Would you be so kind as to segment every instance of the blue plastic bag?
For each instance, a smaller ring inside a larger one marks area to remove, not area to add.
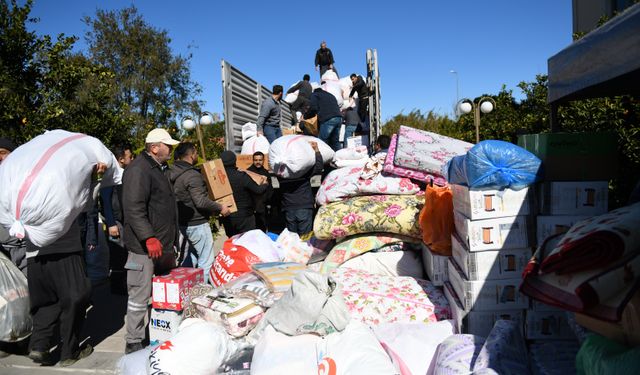
[[[479,143],[469,150],[466,155],[457,156],[450,160],[445,167],[445,176],[449,183],[464,185],[471,188],[484,189],[502,189],[507,188],[519,190],[540,180],[540,174],[541,160],[528,151],[511,143],[497,140],[487,140]]]

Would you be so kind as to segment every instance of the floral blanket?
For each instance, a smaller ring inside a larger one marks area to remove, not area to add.
[[[396,167],[401,167],[433,174],[441,174],[442,169],[450,159],[456,156],[466,154],[469,149],[473,147],[473,144],[431,132],[421,130],[405,126],[401,126],[398,133],[397,142],[393,163]]]
[[[361,178],[364,167],[346,167],[334,170],[327,175],[319,189],[316,198],[317,205],[321,205],[342,200],[349,197],[373,194],[406,194],[413,195],[420,191],[419,186],[415,184],[408,179],[394,176],[386,176],[378,174],[369,179]]]
[[[447,182],[444,177],[440,176],[440,171],[436,174],[411,169],[394,165],[394,160],[397,143],[397,135],[393,134],[389,149],[383,167],[383,172],[394,175],[413,179],[426,182],[433,181],[434,184],[441,186],[446,186]]]
[[[424,287],[411,277],[399,277],[376,275],[375,277],[364,271],[345,268],[339,268],[332,271],[332,276],[342,287],[343,296],[352,318],[370,325],[377,325],[381,323],[399,322],[404,323],[414,322],[431,323],[439,320],[436,314],[436,303],[447,303],[440,290],[432,286]],[[436,295],[437,302],[432,301],[432,295]],[[430,285],[427,280],[424,285]],[[447,316],[439,318],[447,319]]]
[[[314,221],[314,234],[319,239],[327,239],[338,238],[361,233],[393,233],[420,239],[422,234],[418,218],[420,211],[424,204],[424,195],[374,195],[350,198],[344,201],[332,203],[320,207]]]

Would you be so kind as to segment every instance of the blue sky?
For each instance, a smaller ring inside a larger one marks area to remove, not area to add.
[[[314,54],[321,40],[326,40],[335,57],[337,69],[341,75],[366,73],[365,52],[367,48],[377,48],[381,76],[382,118],[387,119],[402,111],[406,113],[414,109],[451,115],[456,98],[456,77],[450,70],[458,71],[459,98],[497,93],[503,85],[512,90],[516,98],[523,97],[516,85],[521,81],[533,81],[536,74],[547,72],[547,59],[571,43],[572,22],[571,0],[516,1],[512,0],[463,1],[326,1],[319,3],[302,1],[106,0],[36,0],[31,15],[40,18],[40,22],[32,26],[38,33],[55,35],[62,33],[81,37],[76,48],[85,49],[84,37],[87,27],[82,21],[83,16],[94,16],[96,9],[119,9],[134,4],[149,24],[168,31],[174,53],[186,54],[190,45],[193,56],[191,63],[192,78],[203,86],[204,110],[222,112],[220,61],[224,59],[267,87],[277,84],[289,87],[307,73],[317,80],[313,65]]]

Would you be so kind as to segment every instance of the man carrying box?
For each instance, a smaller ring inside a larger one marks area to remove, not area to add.
[[[174,155],[174,165],[169,171],[169,176],[175,191],[178,207],[178,222],[180,231],[188,240],[189,254],[184,257],[190,256],[193,265],[203,269],[205,277],[204,281],[208,283],[208,276],[215,257],[213,250],[214,241],[209,223],[210,216],[228,216],[230,212],[229,208],[225,207],[209,198],[206,183],[200,172],[193,167],[199,158],[194,143],[184,142],[177,146]]]
[[[145,151],[128,166],[123,175],[124,239],[128,254],[126,266],[127,274],[128,302],[126,324],[126,354],[143,349],[142,341],[145,337],[145,317],[148,313],[148,305],[151,295],[153,275],[175,267],[175,257],[173,251],[178,236],[176,199],[170,182],[165,173],[172,148],[180,142],[173,139],[166,130],[158,128],[149,132],[146,138]]]

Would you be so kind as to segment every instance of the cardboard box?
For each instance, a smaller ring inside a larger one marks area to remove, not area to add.
[[[483,311],[477,311],[473,310],[469,311],[464,309],[451,284],[447,281],[444,286],[444,294],[450,306],[452,313],[454,323],[459,333],[473,334],[478,336],[487,337],[492,329],[496,321],[500,319],[512,320],[517,322],[521,328],[522,333],[524,318],[524,310]]]
[[[477,220],[471,220],[460,212],[454,211],[454,222],[456,231],[461,239],[464,243],[469,251],[477,251],[526,248],[530,247],[529,236],[529,216],[517,216]]]
[[[530,194],[530,188],[525,188],[518,190],[507,189],[501,190],[478,190],[470,189],[466,186],[451,184],[450,187],[452,192],[454,209],[462,213],[471,220],[526,215],[530,214],[530,200],[533,194]]]
[[[233,197],[233,195],[230,195],[214,200],[224,206],[229,207],[231,213],[234,213],[238,211],[237,206]]]
[[[575,335],[569,325],[567,317],[567,312],[563,311],[549,311],[545,312],[541,311],[534,311],[530,310],[526,312],[525,333],[525,338],[533,340],[546,340],[551,339],[555,340],[576,339]]]
[[[223,165],[221,159],[214,159],[216,160],[204,162],[201,167],[203,175],[208,187],[209,194],[212,200],[214,200],[233,194],[232,189]]]
[[[608,180],[616,177],[617,167],[617,140],[615,134],[603,132],[592,132],[588,133],[551,133],[522,135],[518,137],[518,145],[533,153],[541,159],[543,172],[545,181],[591,181]]]
[[[465,310],[484,311],[495,311],[525,309],[529,307],[529,302],[527,297],[519,292],[519,287],[523,279],[519,278],[500,280],[488,280],[470,281],[466,279],[462,271],[453,259],[448,259],[448,278],[456,294],[460,298],[462,305]]]
[[[157,309],[181,311],[190,302],[187,293],[189,289],[196,285],[204,282],[204,271],[199,268],[178,268],[171,271],[170,275],[158,276],[154,277],[152,281],[152,304],[153,308]]]
[[[295,127],[281,127],[282,135],[293,135],[297,133]]]
[[[247,171],[243,171],[248,174],[256,184],[261,185],[267,182],[268,177],[257,173],[246,170]]]
[[[357,136],[349,137],[347,139],[347,147],[350,148],[354,148],[358,146],[369,146],[369,137],[365,135],[359,135],[361,136]]]
[[[161,343],[173,337],[178,332],[178,328],[182,321],[183,316],[181,311],[166,310],[154,309],[151,310],[151,316],[149,322],[149,335],[150,345],[153,345]]]
[[[547,215],[582,215],[595,216],[607,213],[608,209],[608,181],[582,182],[574,182],[548,182],[539,184],[540,200],[540,214]]]
[[[436,286],[440,286],[444,285],[444,282],[448,280],[447,273],[447,261],[449,257],[435,254],[432,253],[428,246],[423,244],[422,247],[422,253],[423,265],[425,272],[432,284]]]
[[[517,249],[508,249],[497,251],[493,251],[469,252],[457,235],[452,234],[452,254],[456,264],[460,267],[467,279],[471,281],[509,279],[520,278],[524,269],[532,256],[531,248]]]
[[[581,221],[590,217],[591,216],[537,216],[536,235],[536,243],[538,246],[542,244],[547,237],[556,234],[565,233],[577,222]]]
[[[253,155],[237,155],[236,158],[236,165],[238,169],[245,170],[249,168],[253,163]],[[268,158],[268,154],[264,154],[264,158],[263,167],[268,170],[270,170],[270,168]]]

